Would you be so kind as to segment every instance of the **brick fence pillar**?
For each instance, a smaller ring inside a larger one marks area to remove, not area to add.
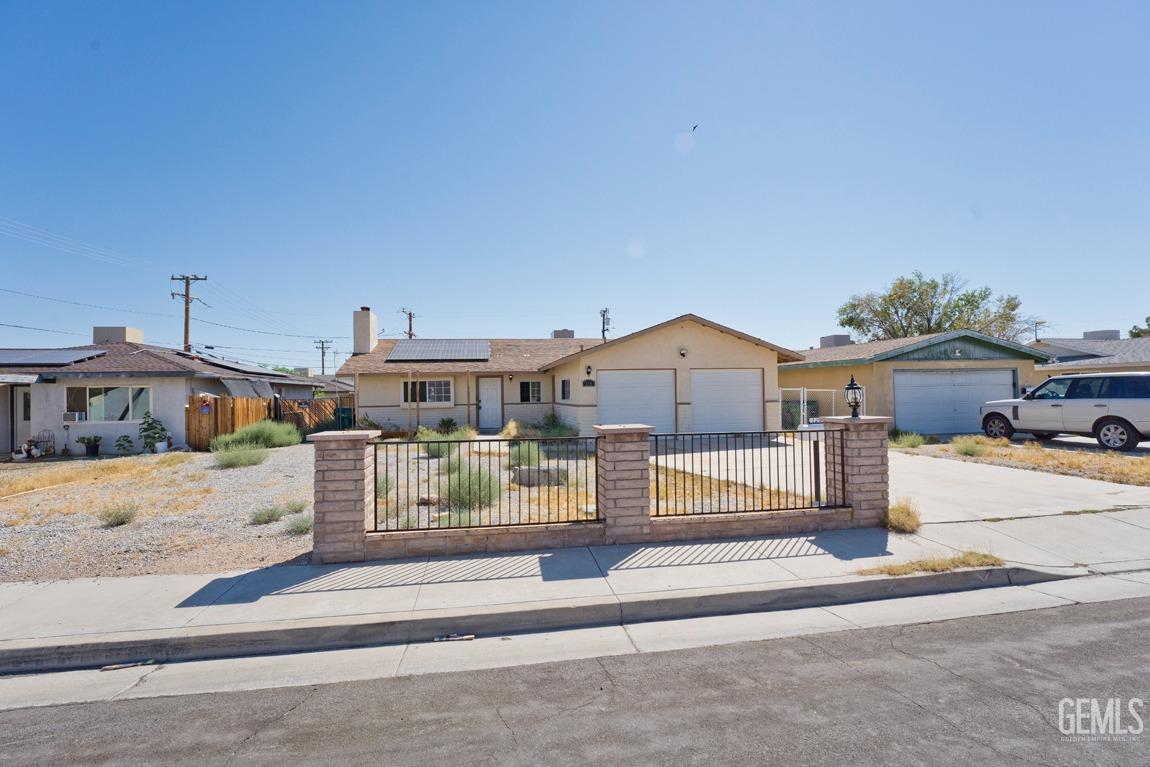
[[[889,505],[888,426],[893,419],[886,417],[862,416],[858,418],[844,417],[825,417],[821,419],[828,432],[836,432],[836,438],[842,441],[842,450],[831,438],[826,441],[826,479],[828,500],[831,505],[850,506],[853,510],[854,525],[860,527],[881,526]]]
[[[607,544],[645,541],[651,538],[649,436],[653,427],[639,424],[597,425],[593,427],[600,436],[597,451],[597,505],[606,526],[606,540]]]
[[[372,440],[380,435],[380,431],[328,431],[310,435],[306,438],[315,445],[314,468],[314,517],[312,562],[316,564],[365,561],[366,531],[374,527],[375,458]]]

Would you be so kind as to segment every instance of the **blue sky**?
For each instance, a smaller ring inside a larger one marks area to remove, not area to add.
[[[1024,310],[1049,320],[1051,336],[1138,323],[1150,312],[1150,98],[1150,4],[1135,2],[539,3],[3,2],[0,9],[0,288],[150,314],[87,308],[0,292],[0,322],[69,331],[70,335],[0,327],[0,347],[82,343],[92,324],[137,324],[153,342],[179,342],[182,327],[167,279],[174,271],[207,274],[195,316],[264,334],[195,323],[192,338],[249,360],[317,365],[311,338],[330,337],[346,352],[352,308],[371,304],[388,334],[401,330],[400,306],[412,307],[422,336],[543,336],[557,326],[596,336],[599,308],[609,306],[619,335],[689,311],[798,349],[835,330],[835,308],[853,293],[876,289],[904,273],[957,271],[973,283],[1021,295]]]

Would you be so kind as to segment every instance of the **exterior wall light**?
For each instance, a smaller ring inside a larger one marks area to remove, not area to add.
[[[585,369],[586,376],[590,376],[592,372],[592,366],[588,365],[587,365]]]
[[[682,358],[686,358],[688,353],[688,352],[687,348],[683,347],[681,348],[680,348],[678,352],[680,357]]]
[[[851,418],[859,418],[859,407],[862,402],[863,396],[863,388],[857,384],[852,373],[849,384],[845,387],[845,396],[846,402],[852,409]]]

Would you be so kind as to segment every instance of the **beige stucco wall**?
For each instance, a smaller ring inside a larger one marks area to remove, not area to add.
[[[524,422],[536,422],[553,409],[552,375],[548,374],[528,374],[474,373],[470,374],[428,374],[420,376],[418,380],[452,380],[452,403],[419,403],[418,424],[434,428],[442,418],[451,418],[460,424],[476,424],[477,377],[499,377],[502,382],[503,406],[503,421],[514,419]],[[416,424],[416,409],[413,403],[402,403],[402,384],[409,376],[396,374],[390,375],[360,374],[357,380],[358,411],[382,426],[390,424],[403,428]],[[542,402],[538,403],[519,403],[519,385],[525,381],[537,381],[541,383]]]

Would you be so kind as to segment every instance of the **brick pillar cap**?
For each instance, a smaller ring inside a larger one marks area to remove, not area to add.
[[[823,423],[842,425],[847,427],[856,426],[888,424],[894,420],[890,417],[876,416],[861,416],[857,417],[843,416],[833,416],[829,417],[823,417],[819,419]]]
[[[655,428],[651,425],[637,424],[611,424],[609,425],[594,425],[593,428],[599,434],[649,433]]]
[[[380,436],[382,431],[374,430],[351,430],[347,431],[328,431],[316,433],[307,436],[307,440],[311,442],[345,440],[361,440],[366,442]]]

